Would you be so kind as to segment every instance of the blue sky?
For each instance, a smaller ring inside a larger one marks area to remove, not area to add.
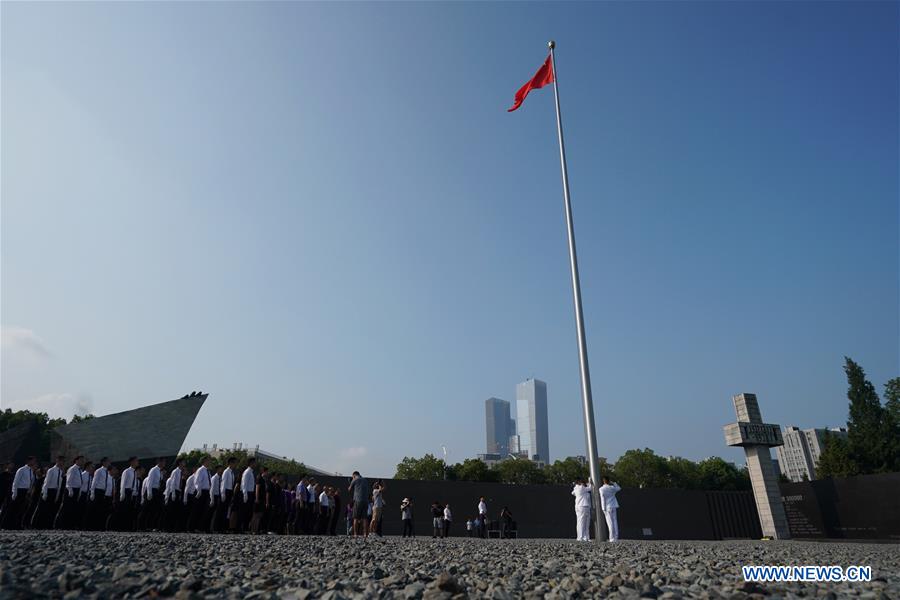
[[[557,59],[602,455],[614,457],[635,446],[696,459],[715,454],[740,461],[740,452],[723,447],[722,425],[733,420],[732,393],[757,392],[765,420],[808,427],[841,425],[847,418],[842,356],[860,361],[878,387],[898,372],[898,3],[881,2],[610,3],[574,4],[2,3],[2,405],[7,407],[104,414],[177,397],[198,388],[212,393],[185,445],[248,443],[334,470],[390,475],[401,457],[449,449],[453,461],[484,451],[484,398],[514,399],[515,384],[531,375],[548,381],[551,458],[585,453],[552,96],[549,88],[532,93],[518,112],[507,114],[514,92],[542,63],[550,37],[558,42]]]

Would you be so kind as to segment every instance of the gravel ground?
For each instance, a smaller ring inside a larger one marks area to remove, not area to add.
[[[50,597],[140,597],[173,596],[179,599],[210,597],[249,598],[559,598],[681,598],[774,598],[819,597],[900,598],[900,545],[795,542],[673,542],[623,541],[615,545],[580,543],[570,540],[485,540],[458,538],[448,540],[384,538],[365,541],[339,537],[227,536],[204,535],[43,532],[0,532],[0,598]],[[740,565],[872,565],[873,581],[866,583],[744,583],[740,576]]]

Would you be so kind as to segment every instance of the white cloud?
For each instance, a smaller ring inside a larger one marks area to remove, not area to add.
[[[369,453],[366,447],[360,447],[351,447],[343,449],[340,454],[342,458],[347,459],[358,459],[364,457]]]
[[[44,360],[50,358],[52,355],[44,341],[31,330],[26,328],[16,327],[3,327],[0,331],[0,340],[4,354],[10,353],[16,356],[22,356],[27,358]]]
[[[93,407],[93,402],[90,396],[82,394],[62,393],[49,393],[28,401],[14,401],[12,408],[16,410],[29,410],[33,412],[44,412],[53,418],[64,418],[68,420],[74,415],[84,415],[90,413]]]

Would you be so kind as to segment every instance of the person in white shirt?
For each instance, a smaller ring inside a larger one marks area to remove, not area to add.
[[[372,494],[373,506],[372,517],[369,530],[380,537],[382,536],[382,523],[384,504],[384,496],[385,486],[380,479],[374,482]]]
[[[116,518],[117,516],[118,501],[116,493],[117,486],[119,485],[119,468],[111,464],[108,468],[108,476],[105,494],[104,506],[105,512],[100,526],[101,530],[113,530],[118,529]]]
[[[603,485],[599,489],[601,507],[605,516],[609,532],[609,541],[614,542],[619,540],[618,532],[617,511],[619,505],[617,501],[616,494],[621,488],[617,483],[611,482],[607,476],[602,476]]]
[[[138,521],[138,530],[157,530],[160,526],[160,519],[163,509],[164,500],[163,477],[163,471],[167,462],[165,458],[159,457],[153,467],[149,470],[145,479],[146,491],[143,495],[142,506]]]
[[[233,497],[235,481],[234,469],[236,464],[236,457],[229,457],[226,462],[226,467],[222,472],[220,482],[220,488],[221,498],[216,510],[214,518],[214,531],[223,532],[228,529],[228,521],[234,500]]]
[[[107,507],[106,496],[106,492],[109,481],[109,461],[107,457],[103,457],[100,461],[100,465],[94,472],[92,481],[90,487],[90,505],[88,511],[87,525],[90,530],[102,530],[105,526]]]
[[[76,525],[75,521],[81,487],[81,473],[84,457],[79,455],[75,457],[72,464],[66,472],[65,481],[65,493],[54,524],[57,529],[69,529]]]
[[[117,516],[118,526],[127,531],[133,530],[133,526],[135,511],[139,503],[140,483],[138,479],[137,470],[139,463],[137,457],[131,456],[128,460],[128,467],[123,470],[120,478],[119,493],[119,500],[116,512]]]
[[[487,519],[487,506],[484,497],[480,497],[478,508],[478,521],[479,537],[484,538],[486,533]]]
[[[591,482],[586,483],[582,478],[575,481],[573,489],[571,493],[574,497],[576,521],[576,539],[580,541],[590,541],[591,496]]]
[[[121,477],[120,494],[119,500],[124,504],[132,504],[138,500],[138,492],[136,470],[139,464],[137,457],[132,456],[128,460],[129,466],[123,470]]]
[[[184,497],[183,499],[185,473],[186,469],[184,463],[184,459],[180,459],[175,460],[175,465],[169,478],[171,482],[169,492],[170,500],[166,507],[166,522],[167,530],[172,532],[180,530],[183,524],[184,508]]]
[[[248,459],[248,465],[242,474],[240,489],[241,497],[239,526],[238,527],[239,532],[244,532],[248,531],[253,514],[253,508],[255,500],[256,486],[256,478],[254,468],[256,464],[256,460],[253,456]]]
[[[25,464],[16,471],[12,484],[10,500],[3,512],[3,528],[8,529],[20,529],[25,525],[23,521],[29,501],[29,494],[36,481],[37,459],[33,456],[29,456]]]
[[[195,495],[196,501],[193,505],[193,509],[190,514],[187,527],[188,531],[199,531],[206,532],[209,528],[208,517],[209,505],[211,501],[211,496],[212,478],[209,470],[210,456],[204,456],[195,474],[195,486],[196,490]]]
[[[221,499],[221,477],[223,472],[223,468],[221,465],[217,465],[214,473],[211,478],[210,485],[210,500],[209,507],[214,510],[218,505]]]
[[[58,511],[64,485],[64,456],[57,456],[56,463],[48,469],[43,482],[38,506],[31,520],[31,526],[35,529],[44,529],[51,527]]]
[[[185,529],[190,532],[191,519],[190,519],[196,500],[196,482],[197,474],[196,472],[185,479],[184,489],[182,495],[182,503],[185,509],[177,526],[177,530]]]
[[[443,537],[446,538],[450,536],[450,530],[452,522],[452,514],[449,503],[444,506],[443,515]]]
[[[95,467],[92,461],[86,461],[83,469],[81,473],[81,493],[79,496],[79,509],[75,524],[75,528],[90,529],[90,512],[91,494]]]
[[[319,516],[316,531],[317,534],[322,535],[327,534],[328,527],[330,519],[330,500],[327,488],[323,487],[318,497],[319,509]]]

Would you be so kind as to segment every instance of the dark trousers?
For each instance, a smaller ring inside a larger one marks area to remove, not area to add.
[[[73,489],[71,497],[68,495],[69,489],[65,488],[62,494],[62,501],[57,512],[54,523],[54,527],[58,529],[71,529],[74,525],[74,520],[76,512],[76,508],[79,503],[80,489]]]
[[[241,532],[246,532],[250,530],[250,526],[253,515],[253,511],[255,499],[255,494],[251,493],[244,494],[242,491],[239,497],[240,506],[239,513],[240,511],[239,530]]]
[[[403,530],[402,537],[414,537],[413,526],[413,519],[403,519]]]
[[[214,522],[215,531],[222,532],[226,532],[229,528],[228,524],[230,512],[233,510],[233,490],[226,490],[224,496],[220,498],[220,500],[216,507]]]
[[[330,521],[329,534],[333,536],[336,535],[336,529],[339,517],[340,512],[339,507],[335,507],[331,509]]]
[[[95,488],[93,500],[89,498],[85,522],[85,529],[96,530],[101,530],[105,529],[107,510],[107,499],[103,491]]]
[[[209,509],[207,526],[208,526],[209,531],[214,533],[220,531],[218,519],[219,519],[219,508],[222,503],[221,494],[214,494],[212,497],[212,503]]]
[[[314,533],[316,517],[315,502],[305,502],[305,523],[304,532],[308,534],[312,534]]]
[[[452,522],[450,520],[444,519],[443,524],[443,535],[445,538],[450,536],[450,530],[451,524]]]
[[[316,533],[322,535],[327,533],[328,524],[330,515],[328,507],[320,507],[320,509],[316,529]]]
[[[136,499],[131,489],[126,489],[124,498],[118,504],[115,511],[115,518],[114,529],[125,531],[132,531],[135,529]]]
[[[141,505],[141,513],[138,515],[137,524],[138,531],[145,531],[153,529],[159,529],[159,517],[162,512],[162,492],[157,488],[150,488],[150,498],[145,499]]]
[[[294,533],[298,534],[301,533],[305,533],[305,507],[302,501],[295,502],[294,517]]]
[[[35,529],[47,529],[53,527],[54,521],[59,508],[59,501],[57,497],[57,489],[48,488],[47,499],[40,498],[37,508],[32,518],[31,527]]]
[[[486,520],[485,515],[480,515],[478,519],[478,527],[479,537],[484,538],[486,534]]]
[[[15,499],[9,498],[4,509],[3,520],[3,529],[21,529],[23,526],[23,520],[29,504],[28,488],[18,488]]]
[[[209,490],[202,490],[199,497],[194,498],[191,502],[193,504],[191,513],[188,522],[187,531],[208,531],[209,527],[208,518],[207,518],[210,499],[210,494]]]

